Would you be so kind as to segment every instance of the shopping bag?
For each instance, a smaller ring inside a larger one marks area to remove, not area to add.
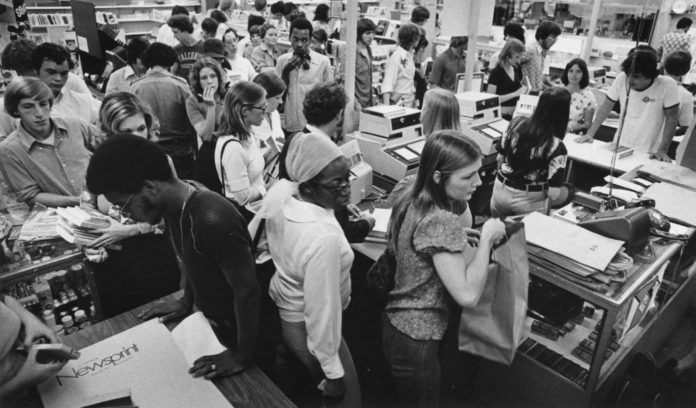
[[[524,228],[517,223],[507,237],[507,241],[494,250],[491,259],[491,264],[483,293],[477,305],[471,308],[463,308],[459,328],[459,349],[490,360],[508,365],[512,363],[518,346],[527,335],[525,328],[529,274]],[[510,227],[505,230],[511,231]]]

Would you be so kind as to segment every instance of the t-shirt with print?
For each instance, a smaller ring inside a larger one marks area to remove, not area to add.
[[[173,47],[177,53],[177,62],[179,66],[177,74],[178,76],[182,77],[188,81],[188,74],[194,63],[200,58],[203,51],[203,41],[200,40],[189,47],[180,43]]]
[[[622,72],[617,77],[609,90],[607,95],[610,100],[620,102],[622,115],[626,115],[620,138],[620,144],[645,153],[655,153],[659,147],[665,118],[664,110],[679,105],[679,99],[678,85],[673,79],[663,76],[658,76],[648,88],[642,91],[631,90],[627,104],[626,102],[626,88],[628,84],[626,75]],[[616,134],[615,139],[620,135]]]

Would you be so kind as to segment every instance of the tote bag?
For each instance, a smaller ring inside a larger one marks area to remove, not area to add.
[[[512,363],[518,346],[526,336],[525,329],[529,273],[524,226],[517,224],[506,224],[507,242],[494,249],[484,290],[478,303],[475,307],[463,309],[459,329],[459,350],[467,352],[497,362],[508,365]]]

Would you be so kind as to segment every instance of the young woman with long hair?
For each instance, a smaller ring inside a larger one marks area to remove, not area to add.
[[[561,81],[570,92],[571,96],[570,112],[567,132],[579,134],[587,131],[591,127],[594,114],[597,108],[597,101],[592,91],[588,85],[590,79],[587,64],[582,58],[575,58],[568,63],[565,68],[561,77]]]
[[[433,88],[425,93],[423,105],[421,113],[421,121],[423,129],[423,134],[427,137],[434,132],[440,130],[460,130],[460,115],[459,104],[454,94],[450,91],[440,88]]]
[[[482,164],[482,156],[477,144],[458,131],[446,130],[433,133],[426,142],[415,182],[402,191],[395,200],[390,223],[390,246],[394,251],[396,262],[395,286],[389,294],[383,321],[383,350],[396,384],[398,397],[405,406],[437,406],[442,378],[439,352],[448,326],[452,299],[461,307],[472,307],[476,305],[485,286],[491,247],[504,236],[504,226],[500,220],[492,219],[485,222],[479,236],[471,227],[473,218],[466,202],[481,183],[478,172]],[[452,353],[444,353],[442,359],[453,359]],[[478,241],[477,248],[470,245],[471,241]]]
[[[529,213],[533,211],[548,212],[549,200],[555,200],[561,197],[565,174],[567,151],[563,141],[568,123],[571,96],[569,91],[562,87],[555,87],[544,91],[541,95],[537,106],[531,118],[518,117],[510,123],[507,133],[502,138],[498,148],[498,173],[491,200],[491,213],[494,217]]]
[[[221,193],[221,185],[214,164],[215,147],[217,138],[217,131],[223,114],[223,102],[225,95],[225,72],[219,63],[213,59],[208,57],[197,60],[189,72],[189,83],[192,93],[186,102],[186,108],[189,120],[196,132],[200,142],[194,173],[195,180],[200,182],[212,191]]]
[[[519,63],[525,52],[525,45],[520,41],[511,37],[507,41],[500,52],[497,65],[491,70],[486,92],[499,95],[501,107],[501,112],[504,118],[510,120],[514,111],[517,101],[521,95],[527,92],[528,88],[522,85],[522,73]]]
[[[263,178],[264,162],[263,153],[258,139],[253,135],[252,126],[259,126],[263,121],[268,108],[266,97],[266,91],[260,85],[250,82],[238,82],[229,89],[224,100],[224,110],[215,151],[215,166],[222,185],[222,194],[235,202],[247,220],[249,221],[266,190]]]

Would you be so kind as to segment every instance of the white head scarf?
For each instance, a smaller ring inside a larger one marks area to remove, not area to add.
[[[302,133],[296,135],[291,141],[285,160],[286,170],[291,180],[281,179],[275,182],[266,194],[262,202],[261,207],[249,225],[250,236],[254,237],[261,219],[273,217],[279,213],[287,200],[298,193],[299,185],[313,179],[326,167],[336,159],[344,155],[330,139],[325,136],[314,133]]]

